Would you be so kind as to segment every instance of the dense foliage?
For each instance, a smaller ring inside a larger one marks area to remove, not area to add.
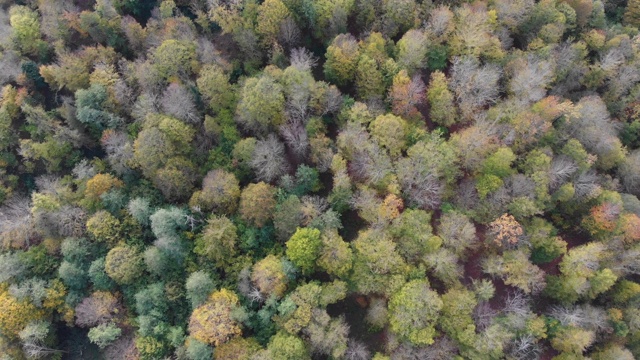
[[[422,359],[640,359],[640,0],[20,0],[0,0],[0,359],[183,359],[187,360]]]

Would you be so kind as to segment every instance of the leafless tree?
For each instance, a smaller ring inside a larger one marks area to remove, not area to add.
[[[296,45],[300,42],[301,34],[300,29],[293,18],[289,17],[281,22],[280,26],[280,30],[278,34],[278,41],[285,47],[289,48]]]
[[[75,324],[81,327],[93,327],[97,325],[106,323],[114,319],[122,310],[116,298],[112,294],[105,292],[97,292],[85,298],[76,306],[75,311],[76,319]]]
[[[483,331],[492,324],[495,318],[499,315],[498,311],[494,310],[488,302],[479,302],[474,309],[473,316],[474,321],[478,330],[479,331]]]
[[[497,13],[499,21],[506,25],[510,29],[515,29],[520,23],[526,19],[535,4],[533,0],[498,0],[493,4]]]
[[[563,326],[576,326],[584,329],[599,332],[609,331],[611,327],[608,321],[608,317],[605,310],[588,304],[584,305],[562,306],[553,306],[550,311],[549,315],[559,321]]]
[[[578,169],[577,165],[571,158],[561,155],[554,158],[551,164],[549,171],[550,182],[549,185],[551,189],[556,189],[569,180]]]
[[[301,71],[309,71],[317,65],[318,59],[307,49],[303,47],[291,49],[290,60],[291,66],[292,66]]]
[[[102,133],[101,144],[107,154],[107,159],[113,170],[120,174],[125,174],[131,170],[130,165],[133,158],[133,144],[129,138],[125,133],[118,131],[108,130]]]
[[[513,359],[518,360],[538,360],[542,352],[542,348],[535,338],[535,337],[529,334],[518,337],[509,343],[507,347],[507,352]]]
[[[352,339],[348,341],[348,345],[347,349],[345,353],[345,359],[350,360],[369,360],[371,357],[370,351],[368,349],[363,343],[357,340]]]
[[[266,139],[257,141],[251,161],[251,165],[258,179],[270,182],[275,180],[288,171],[289,165],[285,157],[285,146],[279,141],[275,135],[271,134]]]
[[[198,57],[203,64],[215,64],[220,63],[224,61],[220,55],[219,51],[216,48],[212,41],[202,36],[197,39],[198,45],[196,49]]]
[[[640,150],[636,150],[627,156],[618,169],[618,174],[622,181],[625,191],[635,195],[640,195]]]
[[[137,99],[133,106],[131,113],[131,116],[139,122],[143,122],[147,115],[152,113],[156,113],[160,111],[160,101],[157,95],[153,93],[147,92],[141,94]]]
[[[430,32],[434,35],[439,38],[444,38],[448,36],[452,32],[454,28],[454,14],[447,5],[441,5],[434,9],[430,12],[428,21],[425,24],[426,30]]]
[[[14,196],[5,201],[2,207],[0,207],[0,245],[3,247],[11,246],[12,247],[28,247],[31,241],[36,235],[36,229],[34,225],[34,219],[31,212],[31,203],[28,198],[19,196]]]
[[[521,291],[515,290],[508,293],[505,299],[505,303],[502,311],[506,314],[513,314],[524,318],[528,317],[531,312],[531,308],[530,299],[525,293]]]
[[[408,198],[410,203],[415,205],[423,209],[436,209],[441,203],[444,190],[443,184],[436,170],[432,168],[428,168],[424,162],[418,159],[403,158],[398,164],[398,178],[404,194]]]
[[[466,250],[477,246],[476,241],[476,229],[473,223],[468,218],[468,217],[458,212],[448,212],[441,217],[437,233],[442,239],[444,245],[453,249],[458,256],[463,255]]]
[[[15,81],[21,73],[20,64],[20,59],[18,54],[12,51],[5,51],[0,60],[0,85],[3,85],[11,81]]]
[[[194,98],[190,91],[183,86],[176,83],[171,83],[164,91],[161,102],[162,110],[166,113],[188,123],[198,123],[200,119],[195,103]]]
[[[602,189],[599,183],[599,177],[594,170],[588,170],[588,171],[581,173],[575,178],[574,182],[575,196],[580,199],[597,197],[601,193]]]
[[[610,75],[614,75],[616,71],[619,67],[625,63],[625,58],[623,54],[620,50],[616,48],[611,48],[613,49],[608,50],[605,54],[601,56],[600,61],[600,66],[602,70],[606,73]]]
[[[510,81],[509,85],[509,89],[519,101],[523,105],[527,105],[542,99],[546,93],[546,88],[553,79],[554,71],[554,67],[552,62],[533,57],[521,61]]]
[[[500,87],[498,83],[501,77],[501,69],[495,65],[480,65],[477,59],[470,57],[456,57],[453,62],[451,85],[455,92],[462,113],[466,118],[471,118],[474,112],[485,105],[493,103],[497,100],[500,91]]]

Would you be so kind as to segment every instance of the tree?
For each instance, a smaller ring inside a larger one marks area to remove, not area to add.
[[[163,112],[182,121],[189,123],[194,123],[196,124],[200,122],[200,117],[196,106],[194,97],[190,90],[179,84],[172,81],[162,94],[161,105]]]
[[[373,99],[381,97],[385,90],[382,75],[379,70],[376,61],[365,54],[362,54],[358,61],[355,73],[355,85],[359,99]]]
[[[330,274],[344,279],[349,273],[352,267],[353,257],[353,252],[349,246],[339,235],[336,230],[323,233],[321,237],[322,245],[317,263],[322,268]]]
[[[215,360],[250,360],[255,353],[262,349],[261,347],[254,338],[247,338],[237,337],[217,347],[215,351]],[[210,359],[210,355],[209,357],[206,359]]]
[[[199,91],[207,102],[210,109],[217,113],[222,110],[230,107],[234,100],[234,89],[229,83],[229,76],[225,73],[221,67],[213,64],[207,64],[200,71],[199,76],[196,82]]]
[[[315,267],[316,260],[319,255],[320,248],[322,244],[319,230],[311,228],[298,228],[297,230],[286,243],[286,256],[297,266],[301,269],[304,274],[308,274],[312,273]]]
[[[215,213],[232,214],[237,210],[237,203],[240,196],[240,189],[239,182],[233,174],[220,169],[209,171],[203,180],[202,190],[194,192],[189,203],[191,207],[198,207],[202,210],[207,211],[211,210]]]
[[[373,138],[383,147],[387,149],[392,157],[400,156],[402,151],[406,148],[406,140],[408,127],[406,121],[401,118],[391,114],[379,115],[375,120],[370,123],[369,129]]]
[[[253,268],[251,279],[259,291],[266,296],[273,296],[276,298],[282,297],[287,288],[288,281],[282,261],[273,255],[268,255],[268,256],[256,263]]]
[[[640,151],[636,150],[627,156],[620,165],[618,169],[618,174],[626,191],[633,194],[640,195]]]
[[[195,253],[213,261],[216,266],[220,268],[224,268],[232,264],[236,252],[237,230],[236,226],[227,217],[211,217],[208,221],[201,235],[197,238],[194,250]]]
[[[567,327],[563,327],[559,330],[551,341],[553,348],[560,351],[576,354],[581,354],[592,344],[595,339],[595,333],[592,331],[586,330],[571,326]]]
[[[340,34],[332,40],[331,44],[327,48],[326,56],[326,61],[324,65],[324,73],[329,81],[339,86],[344,86],[351,82],[354,78],[359,57],[359,47],[355,38],[350,34]]]
[[[286,5],[281,0],[267,0],[258,7],[258,11],[256,31],[258,35],[262,38],[263,43],[268,46],[272,44],[277,38],[284,23],[291,15]]]
[[[239,123],[247,129],[256,133],[263,133],[270,129],[276,128],[284,123],[284,109],[285,101],[282,86],[275,81],[271,76],[265,74],[257,78],[250,78],[246,80],[240,94],[239,102],[236,111],[236,118]]]
[[[186,293],[186,297],[190,300],[192,308],[196,308],[204,303],[215,288],[215,285],[211,277],[207,272],[201,270],[191,273],[188,278],[185,285]]]
[[[76,306],[75,311],[76,320],[75,321],[76,325],[89,328],[115,321],[122,311],[121,307],[116,297],[109,292],[103,291],[98,291],[85,298]]]
[[[453,101],[454,97],[448,87],[448,81],[445,75],[441,71],[436,71],[431,74],[429,86],[427,90],[427,97],[430,107],[430,118],[436,123],[443,126],[452,126],[456,121],[456,114]]]
[[[432,234],[431,221],[431,214],[425,211],[417,209],[407,209],[400,214],[400,216],[394,219],[389,231],[398,245],[398,252],[408,261],[413,263],[422,258],[425,254],[434,252],[441,246],[442,240]]]
[[[6,286],[3,286],[0,292],[0,304],[4,311],[0,315],[0,329],[3,335],[11,339],[16,339],[19,337],[19,333],[30,323],[43,318],[45,314],[43,310],[38,308],[28,301],[26,300],[19,300],[14,297],[7,291]]]
[[[115,177],[109,174],[102,174],[100,173],[88,180],[85,188],[84,195],[85,199],[92,201],[98,201],[101,195],[107,192],[112,189],[121,187],[124,185],[122,181]]]
[[[418,120],[422,119],[422,116],[417,108],[417,106],[421,104],[424,99],[425,85],[423,81],[417,75],[410,79],[406,70],[402,70],[393,77],[392,87],[389,90],[388,97],[391,102],[393,114],[410,120]]]
[[[249,184],[242,192],[240,199],[239,213],[243,219],[259,227],[264,226],[267,221],[271,219],[276,205],[275,196],[276,191],[274,187],[263,182],[260,182],[256,184]]]
[[[521,237],[524,233],[522,226],[516,221],[514,217],[508,214],[503,214],[503,215],[489,224],[489,232],[495,244],[500,247],[511,248],[515,247],[519,242]]]
[[[258,140],[255,145],[254,152],[251,159],[251,166],[259,180],[271,182],[276,180],[281,176],[288,171],[289,165],[285,156],[285,146],[279,141],[275,135],[271,134],[264,140]]]
[[[425,67],[426,63],[425,59],[427,54],[428,39],[425,33],[421,30],[411,29],[404,34],[397,44],[397,56],[396,60],[401,67],[407,71],[408,75],[413,75],[416,71]]]
[[[100,84],[93,84],[87,89],[80,89],[76,91],[75,95],[77,110],[76,116],[80,121],[88,126],[91,130],[98,131],[108,128],[113,128],[123,122],[123,119],[109,112],[111,108],[106,87]]]
[[[308,353],[304,343],[299,337],[282,332],[280,332],[273,336],[267,346],[268,355],[273,359],[294,360],[305,360],[311,358]]]
[[[398,292],[393,294],[389,302],[390,329],[400,337],[418,346],[423,346],[433,344],[436,333],[435,324],[443,306],[443,302],[438,294],[430,288],[427,280],[412,280],[405,284]]]
[[[479,62],[475,59],[471,57],[467,57],[461,58],[454,58],[451,81],[451,86],[455,92],[457,101],[463,116],[467,119],[471,119],[475,111],[482,106],[493,103],[497,100],[500,89],[498,85],[501,76],[501,72],[498,67],[491,65],[480,66]]]
[[[462,213],[455,211],[445,213],[441,216],[437,234],[442,240],[444,246],[452,249],[456,255],[463,257],[468,250],[476,247],[476,229],[473,223]]]
[[[103,349],[117,339],[121,334],[122,330],[113,323],[106,324],[101,324],[97,326],[90,329],[88,335],[89,340],[100,348]]]
[[[102,210],[95,213],[92,217],[88,219],[86,226],[87,226],[87,230],[93,237],[97,241],[105,243],[109,245],[114,245],[121,240],[121,225],[120,221],[109,213],[103,210]]]
[[[154,66],[160,76],[165,79],[169,79],[173,77],[185,77],[191,75],[196,69],[198,65],[196,55],[196,47],[194,43],[189,41],[182,41],[173,39],[169,39],[162,42],[153,52],[151,56]]]
[[[9,19],[13,32],[14,40],[17,44],[20,51],[26,55],[45,55],[43,53],[46,49],[46,43],[41,40],[40,24],[37,12],[34,11],[25,6],[14,6],[9,9]]]
[[[634,26],[640,26],[640,1],[634,0],[629,0],[625,9],[624,14],[624,22],[629,25]]]
[[[143,264],[141,255],[133,248],[126,245],[113,247],[108,253],[105,260],[105,271],[111,278],[119,284],[126,285],[139,280],[143,270]]]
[[[222,289],[211,294],[206,302],[195,309],[191,315],[189,322],[189,330],[192,337],[201,342],[217,346],[226,342],[232,338],[241,334],[241,329],[239,325],[231,316],[232,311],[239,306],[239,301],[237,295],[231,291],[226,289]]]

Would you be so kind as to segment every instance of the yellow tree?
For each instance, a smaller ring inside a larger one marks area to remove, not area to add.
[[[239,305],[239,301],[237,295],[231,291],[226,289],[222,289],[211,294],[207,302],[195,309],[191,315],[189,323],[189,330],[192,337],[202,342],[216,346],[223,344],[232,338],[241,334],[241,329],[237,321],[232,318],[232,311],[236,309]]]

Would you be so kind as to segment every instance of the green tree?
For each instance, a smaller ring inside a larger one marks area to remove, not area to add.
[[[331,44],[327,48],[326,57],[326,61],[324,65],[324,73],[329,81],[339,86],[344,86],[354,80],[359,57],[359,47],[355,38],[349,34],[340,34],[332,40]]]
[[[372,98],[380,98],[384,92],[384,85],[382,75],[378,68],[376,61],[368,56],[364,54],[361,55],[357,64],[355,76],[355,86],[359,98],[365,100]]]
[[[422,258],[425,254],[434,252],[442,245],[442,239],[433,235],[431,225],[431,214],[423,210],[415,209],[408,209],[403,212],[393,222],[389,230],[394,240],[398,245],[398,251],[406,259],[411,262],[415,262]]]
[[[40,25],[40,21],[37,12],[34,11],[25,6],[12,6],[9,11],[9,19],[13,32],[14,40],[21,52],[27,55],[36,55],[46,47],[46,43],[41,40]]]
[[[196,47],[194,43],[187,41],[182,41],[173,39],[169,39],[162,42],[151,54],[151,58],[156,69],[161,77],[168,80],[173,77],[188,76],[194,72],[198,66],[196,51]]]
[[[247,79],[244,84],[240,93],[239,102],[236,111],[237,119],[242,126],[249,130],[259,133],[263,133],[271,129],[276,128],[284,122],[284,109],[285,101],[282,86],[275,81],[271,76],[265,74],[259,77]]]
[[[104,348],[121,336],[122,330],[116,325],[112,323],[105,324],[101,324],[89,330],[88,337],[91,342],[95,344],[102,349]]]
[[[394,157],[401,155],[402,151],[406,149],[406,140],[408,129],[406,121],[400,117],[390,114],[378,116],[375,120],[370,123],[369,128],[372,136],[380,145],[388,150],[390,155]]]
[[[258,10],[256,32],[261,37],[264,44],[268,46],[272,44],[276,40],[284,21],[291,16],[288,7],[280,0],[267,0],[258,7]]]
[[[196,239],[194,251],[197,254],[205,257],[210,260],[214,261],[215,265],[220,268],[224,268],[232,264],[236,253],[237,229],[231,220],[225,217],[211,217],[208,221],[201,235]]]
[[[311,228],[298,228],[291,238],[286,242],[286,254],[293,263],[301,269],[303,273],[308,274],[312,273],[315,267],[316,259],[318,258],[320,249],[322,243],[319,230]]]
[[[272,359],[295,360],[302,360],[311,359],[304,343],[299,337],[282,332],[280,332],[273,336],[267,346],[267,351]]]
[[[427,90],[427,96],[430,108],[429,113],[432,120],[436,123],[443,126],[451,126],[457,121],[455,107],[453,102],[454,98],[453,93],[449,90],[448,81],[445,75],[441,71],[436,71],[431,74],[429,86]]]
[[[216,65],[210,64],[206,65],[200,70],[198,79],[196,81],[197,86],[205,101],[207,101],[210,109],[215,113],[217,113],[232,106],[235,96],[233,87],[229,82],[229,75],[224,72],[223,69]]]
[[[429,283],[425,280],[412,280],[404,285],[399,291],[393,294],[389,302],[390,327],[393,332],[402,338],[418,346],[424,346],[433,344],[436,333],[435,325],[443,306],[443,302],[438,294],[429,287]]]
[[[192,308],[196,308],[205,302],[216,286],[211,277],[207,272],[201,270],[191,273],[188,278],[185,285],[186,293],[186,297],[190,300]]]
[[[105,271],[111,278],[119,284],[126,285],[139,280],[143,272],[143,263],[141,255],[133,248],[126,245],[115,247],[109,251],[105,259]]]
[[[334,230],[323,233],[321,237],[322,242],[322,246],[319,257],[317,261],[318,266],[319,266],[330,274],[342,278],[346,278],[348,275],[352,267],[353,257],[353,252],[348,243],[344,241],[337,232]]]

